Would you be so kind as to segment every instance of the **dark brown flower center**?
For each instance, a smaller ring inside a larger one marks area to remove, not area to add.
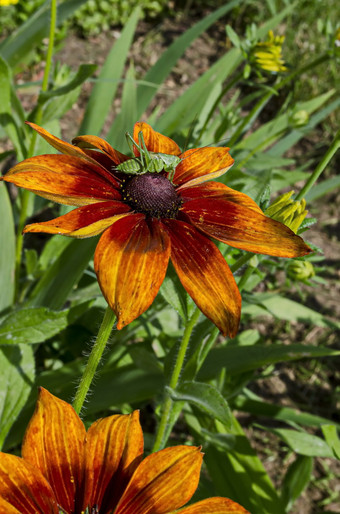
[[[132,207],[135,211],[143,213],[150,217],[163,218],[175,218],[182,203],[181,199],[176,192],[174,185],[163,175],[155,173],[146,173],[144,174],[135,176],[122,183],[123,197],[127,204]]]

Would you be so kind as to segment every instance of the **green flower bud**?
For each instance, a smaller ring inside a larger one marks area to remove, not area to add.
[[[313,265],[310,261],[304,261],[290,260],[287,266],[287,273],[288,277],[295,281],[305,281],[315,276],[315,273]]]

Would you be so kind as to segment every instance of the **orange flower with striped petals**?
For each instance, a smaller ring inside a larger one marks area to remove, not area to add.
[[[251,198],[220,183],[210,181],[225,173],[234,162],[227,148],[211,147],[192,149],[182,153],[174,141],[152,129],[148,124],[139,122],[134,126],[135,156],[160,155],[164,161],[173,159],[176,164],[173,170],[156,172],[151,165],[140,172],[127,173],[140,165],[137,158],[130,158],[113,149],[107,142],[96,136],[79,136],[73,140],[73,145],[64,142],[33,123],[28,124],[63,155],[42,155],[27,159],[12,168],[2,179],[57,202],[79,207],[71,212],[50,221],[25,226],[24,232],[42,232],[82,238],[103,233],[96,248],[94,266],[103,295],[118,318],[117,329],[121,328],[135,319],[151,305],[164,279],[170,257],[184,287],[199,308],[224,334],[233,337],[237,333],[240,317],[241,297],[233,276],[224,258],[210,238],[216,239],[232,246],[252,252],[282,257],[298,257],[309,253],[309,247],[286,226],[265,216],[261,210]],[[139,153],[141,140],[145,148]]]
[[[0,514],[86,514],[169,514],[175,511],[186,514],[221,513],[247,514],[245,509],[229,499],[217,497],[201,501],[186,508],[180,509],[192,496],[197,488],[203,455],[198,447],[176,446],[151,454],[143,460],[143,435],[137,410],[130,415],[115,415],[97,420],[87,432],[80,418],[69,404],[55,397],[41,387],[36,409],[25,433],[22,450],[22,458],[0,452]]]

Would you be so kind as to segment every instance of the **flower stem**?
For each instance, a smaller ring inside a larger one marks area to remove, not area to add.
[[[172,390],[176,388],[184,362],[186,353],[192,332],[200,315],[200,310],[196,307],[191,317],[187,322],[177,356],[174,368],[170,379],[169,386]],[[157,451],[163,448],[166,442],[165,439],[165,435],[171,412],[173,402],[169,393],[166,393],[163,405],[161,418],[158,429],[155,442],[153,448],[153,452]]]
[[[274,92],[277,91],[287,84],[297,76],[308,71],[310,69],[312,69],[316,66],[330,59],[330,56],[327,52],[316,59],[308,63],[301,68],[294,71],[285,78],[272,87],[270,91],[266,94],[258,101],[250,112],[243,120],[238,127],[230,139],[229,143],[230,147],[234,146],[238,141],[243,133],[256,117],[261,110],[265,105],[269,99],[273,96]]]
[[[96,371],[110,335],[112,330],[113,325],[116,319],[116,316],[109,306],[108,306],[105,312],[103,320],[99,330],[97,338],[92,349],[86,366],[77,390],[73,404],[75,411],[79,414],[82,407]]]
[[[19,282],[21,262],[22,255],[23,239],[22,231],[26,222],[28,208],[29,204],[30,192],[24,189],[21,196],[21,208],[17,231],[16,248],[16,263],[15,286],[15,298],[18,298],[19,288]],[[57,15],[57,0],[51,0],[51,8],[49,40],[43,79],[41,89],[42,92],[47,91],[50,71],[53,57],[55,35]],[[37,136],[37,132],[33,131],[27,156],[28,159],[34,155],[35,144]],[[39,125],[42,121],[43,109],[42,104],[38,104],[35,119],[35,123]]]
[[[295,198],[295,201],[301,200],[308,192],[312,187],[323,171],[336,152],[340,147],[340,129],[336,135],[332,143],[328,149],[324,156],[317,166],[314,171],[309,178],[304,186]]]

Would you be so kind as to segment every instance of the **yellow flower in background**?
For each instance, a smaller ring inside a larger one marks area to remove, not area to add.
[[[252,51],[252,55],[258,67],[266,71],[277,72],[282,72],[288,70],[282,57],[282,45],[286,36],[274,36],[272,29],[268,34],[268,38],[266,41],[257,43]]]
[[[304,198],[300,201],[294,201],[291,197],[294,193],[294,191],[290,191],[280,196],[269,206],[265,212],[266,215],[273,219],[282,223],[288,227],[296,234],[301,224],[305,218],[308,212],[306,209],[306,202]]]
[[[8,6],[12,4],[17,4],[19,0],[0,0],[0,6]]]

